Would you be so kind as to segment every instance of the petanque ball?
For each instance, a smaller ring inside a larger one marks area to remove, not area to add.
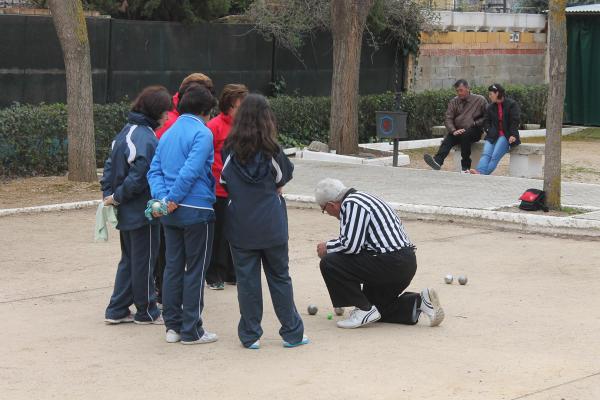
[[[336,307],[335,309],[334,307],[334,311],[337,316],[342,316],[344,313],[344,308],[340,307]]]
[[[453,281],[453,275],[449,274],[445,276],[444,280],[446,284],[451,284]]]
[[[152,204],[152,211],[157,212],[161,211],[161,203],[157,201]]]
[[[316,315],[318,311],[318,310],[317,306],[310,304],[312,305],[309,305],[307,310],[310,316],[311,315]]]
[[[460,285],[466,285],[468,280],[467,276],[462,275],[458,277],[458,281]]]
[[[333,314],[332,313],[328,313],[327,318],[329,320],[331,320],[333,318]]]

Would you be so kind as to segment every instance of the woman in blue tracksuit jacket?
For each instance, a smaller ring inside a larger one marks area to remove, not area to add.
[[[276,314],[281,324],[280,334],[284,340],[283,347],[293,347],[310,342],[304,334],[303,322],[294,304],[292,282],[289,274],[288,241],[288,226],[286,204],[281,194],[281,188],[292,179],[293,166],[276,141],[276,121],[265,97],[252,93],[242,102],[223,151],[224,164],[220,182],[228,193],[229,200],[226,212],[225,234],[230,244],[237,280],[238,298],[241,316],[238,328],[238,335],[243,346],[252,349],[260,348],[262,310],[261,267],[262,262]]]
[[[158,142],[154,132],[171,106],[170,94],[163,86],[152,86],[143,90],[134,102],[128,117],[128,122],[114,140],[109,158],[105,162],[101,185],[105,206],[116,205],[118,220],[117,228],[120,232],[120,238],[122,255],[118,266],[113,293],[105,313],[105,323],[114,324],[124,322],[135,322],[139,324],[162,323],[161,313],[156,304],[155,286],[153,279],[153,270],[159,246],[159,228],[156,223],[149,223],[144,214],[147,202],[150,198],[150,192],[146,176]],[[136,308],[136,314],[131,316],[129,308],[134,303]]]
[[[167,132],[162,136],[148,174],[148,179],[153,197],[167,203],[169,213],[161,218],[166,240],[166,263],[163,281],[163,312],[166,328],[166,341],[170,343],[180,342],[186,344],[210,343],[217,340],[217,335],[204,330],[201,317],[205,274],[210,262],[214,224],[213,204],[215,200],[214,188],[215,182],[212,173],[212,166],[214,155],[212,134],[205,124],[209,118],[210,112],[216,104],[216,100],[206,88],[196,85],[187,89],[180,100],[178,107],[180,116]]]

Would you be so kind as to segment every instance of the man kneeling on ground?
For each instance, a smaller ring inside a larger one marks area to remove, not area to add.
[[[348,319],[337,322],[339,328],[357,328],[376,321],[414,325],[418,322],[419,315],[423,311],[429,318],[430,326],[437,326],[444,320],[444,312],[434,289],[425,289],[420,293],[405,292],[415,274],[417,268],[415,250],[406,233],[403,224],[392,208],[384,201],[370,194],[347,187],[339,180],[328,178],[319,182],[315,190],[315,199],[323,212],[340,220],[340,233],[339,238],[317,244],[317,253],[321,259],[320,268],[334,307],[355,307]]]

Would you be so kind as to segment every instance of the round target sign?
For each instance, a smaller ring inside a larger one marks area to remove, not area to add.
[[[392,135],[394,126],[394,122],[392,118],[391,117],[386,115],[381,118],[380,123],[380,129],[382,134],[385,135]]]

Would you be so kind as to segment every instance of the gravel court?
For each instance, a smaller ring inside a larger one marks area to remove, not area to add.
[[[228,286],[224,292],[206,291],[205,326],[221,336],[216,344],[189,346],[165,344],[162,326],[105,326],[101,319],[111,292],[119,251],[117,232],[111,230],[108,243],[92,243],[94,208],[75,211],[0,218],[0,231],[5,232],[0,267],[4,273],[0,285],[0,311],[6,343],[0,350],[0,397],[9,399],[84,398],[89,399],[188,396],[225,399],[253,398],[440,399],[599,399],[600,318],[598,242],[407,220],[407,231],[417,247],[419,269],[409,291],[431,286],[438,290],[447,318],[439,328],[382,324],[351,331],[338,329],[325,315],[333,310],[319,272],[315,249],[317,241],[334,236],[338,222],[313,210],[290,210],[290,263],[296,302],[313,344],[295,349],[282,349],[277,324],[265,283],[262,350],[252,351],[241,348],[235,332],[239,315],[235,287]],[[446,273],[465,274],[470,278],[466,286],[443,284]],[[313,302],[320,308],[316,316],[307,316],[306,307]]]

